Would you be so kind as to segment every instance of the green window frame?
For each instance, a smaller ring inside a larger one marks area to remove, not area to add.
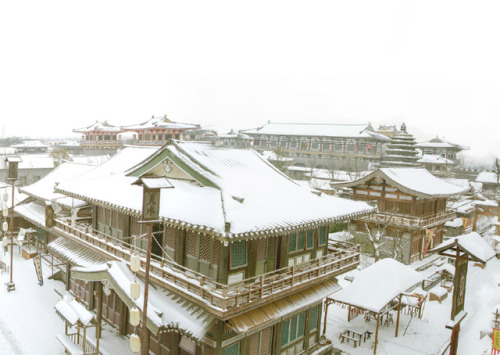
[[[322,246],[326,244],[327,238],[327,227],[325,226],[319,228],[319,245]]]
[[[247,265],[247,247],[246,240],[242,240],[240,241],[232,242],[231,245],[231,269],[239,268]]]
[[[319,305],[316,305],[309,310],[309,331],[311,331],[317,329],[318,324]]]
[[[305,311],[288,319],[282,323],[282,338],[281,345],[283,346],[293,342],[298,339],[304,336],[305,324]]]
[[[314,240],[313,235],[313,230],[308,230],[306,234],[307,235],[306,240],[306,248],[309,249],[313,248],[314,244],[313,242]]]
[[[290,234],[289,245],[289,252],[293,252],[297,250],[296,248],[297,238],[297,233],[292,233]]]
[[[239,355],[240,351],[239,347],[240,343],[238,342],[226,347],[225,347],[223,351],[223,355]]]

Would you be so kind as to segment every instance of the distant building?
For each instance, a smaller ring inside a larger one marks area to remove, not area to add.
[[[421,164],[417,162],[418,160],[418,152],[415,146],[416,145],[415,140],[411,134],[407,133],[405,124],[403,123],[400,131],[393,136],[388,143],[384,153],[383,153],[380,166],[389,168],[402,167],[421,167]]]
[[[49,156],[45,154],[26,154],[24,155],[20,155],[22,160],[19,164],[18,171],[19,180],[16,181],[16,186],[23,186],[31,184],[37,181],[54,169],[54,160]],[[0,181],[8,182],[6,179],[8,172],[8,163],[5,162],[5,159],[0,159]]]
[[[20,153],[40,153],[47,152],[49,145],[45,144],[39,140],[25,140],[21,143],[13,144],[9,147],[14,148]]]
[[[434,175],[440,177],[450,177],[452,174],[452,167],[456,165],[453,161],[445,158],[440,155],[426,154],[416,162],[421,164],[429,171]]]
[[[103,122],[97,122],[87,127],[72,130],[74,132],[83,134],[80,144],[86,153],[107,152],[115,152],[123,146],[120,134],[124,132],[120,127],[109,124],[106,120]]]
[[[251,136],[231,130],[228,134],[221,135],[217,137],[215,145],[219,147],[238,148],[248,148],[252,147],[253,138]]]
[[[383,150],[383,145],[388,142],[389,138],[374,131],[370,124],[324,124],[290,123],[270,123],[255,129],[239,131],[253,137],[253,148],[259,151],[268,150],[278,150],[294,159],[294,165],[299,166],[356,171],[366,170],[369,165],[378,164]]]
[[[489,197],[495,197],[499,192],[500,180],[498,175],[494,172],[486,172],[484,171],[479,173],[475,181],[482,184],[482,193]]]
[[[217,137],[217,132],[213,130],[201,128],[196,128],[194,129],[186,130],[182,132],[181,136],[181,140],[188,141],[203,141],[214,142]]]
[[[375,131],[380,134],[381,134],[390,138],[394,137],[398,131],[396,125],[380,125],[378,129]]]
[[[426,142],[421,143],[417,143],[416,146],[421,149],[424,155],[429,154],[435,155],[439,155],[445,158],[453,161],[457,164],[457,154],[464,150],[468,150],[468,147],[463,146],[453,143],[448,142],[443,139],[437,137]]]
[[[181,140],[182,135],[187,133],[187,131],[200,129],[200,125],[180,123],[172,121],[165,115],[162,117],[153,117],[148,121],[138,124],[120,127],[122,130],[135,133],[134,137],[131,143],[134,145],[157,146],[161,146],[173,139]]]

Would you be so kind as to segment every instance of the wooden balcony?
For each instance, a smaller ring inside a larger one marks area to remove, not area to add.
[[[298,265],[287,267],[264,274],[249,278],[235,284],[228,285],[219,283],[212,279],[167,259],[156,257],[152,260],[150,271],[152,283],[168,290],[203,307],[209,312],[223,319],[228,319],[236,314],[259,306],[272,300],[277,299],[356,268],[360,261],[360,250],[358,245],[336,242],[331,242],[328,247],[328,255]],[[56,234],[71,239],[92,249],[97,253],[109,259],[130,262],[130,254],[134,251],[142,256],[141,265],[143,269],[139,274],[144,275],[145,261],[145,251],[116,238],[93,231],[88,226],[78,225],[73,228],[68,220],[56,219],[56,226],[51,230]]]
[[[425,229],[433,227],[439,225],[456,218],[456,213],[453,211],[447,211],[426,217],[415,217],[398,215],[379,213],[370,215],[357,219],[364,222],[373,222],[381,224],[387,223],[392,226],[403,226],[411,228],[420,229]]]
[[[100,141],[84,140],[80,140],[80,146],[90,149],[110,149],[119,148],[123,146],[123,142],[121,140],[113,141]]]

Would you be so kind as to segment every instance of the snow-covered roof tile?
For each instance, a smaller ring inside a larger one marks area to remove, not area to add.
[[[474,259],[481,262],[485,263],[496,255],[495,252],[481,236],[476,232],[472,232],[470,233],[461,235],[457,237],[450,238],[432,249],[430,252],[438,252],[446,250],[452,248],[457,245],[470,256]]]
[[[170,120],[166,117],[153,117],[147,121],[139,124],[131,125],[127,126],[123,126],[120,128],[127,130],[141,130],[154,128],[171,129],[178,130],[195,129],[200,128],[199,125],[189,124],[174,122]]]
[[[82,128],[78,129],[74,129],[73,132],[79,133],[96,132],[105,132],[120,133],[124,131],[118,126],[115,126],[110,124],[106,121],[102,122],[98,122],[96,121],[95,123],[87,127]]]
[[[448,165],[454,165],[455,163],[451,160],[445,158],[439,155],[427,154],[426,154],[422,156],[423,157],[416,162],[421,163],[428,164],[443,165],[441,164]]]
[[[498,184],[500,179],[495,172],[485,172],[483,171],[478,174],[475,181],[479,183],[485,183]]]

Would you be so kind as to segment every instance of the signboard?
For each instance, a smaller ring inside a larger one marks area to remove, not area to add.
[[[37,276],[39,282],[39,286],[43,286],[43,279],[41,261],[41,254],[37,254],[33,259]]]
[[[158,220],[159,216],[160,196],[160,189],[152,189],[144,188],[143,201],[143,220],[146,221]]]
[[[492,338],[492,354],[500,354],[500,329],[496,328],[493,329]]]
[[[465,232],[468,226],[469,222],[469,218],[463,217],[462,216],[462,221],[464,229],[464,233]]]
[[[466,283],[467,268],[468,264],[468,258],[466,254],[455,259],[455,265],[454,288],[453,294],[451,319],[454,320],[457,314],[464,310],[465,299]]]

